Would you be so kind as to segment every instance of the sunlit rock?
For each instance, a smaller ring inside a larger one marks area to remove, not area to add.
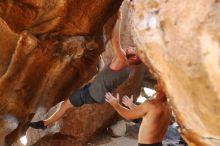
[[[140,55],[145,62],[158,79],[164,82],[164,88],[169,98],[170,103],[177,117],[177,120],[181,127],[181,131],[184,137],[187,141],[189,145],[195,145],[199,146],[206,145],[211,145],[216,146],[220,145],[220,126],[219,122],[220,118],[220,83],[219,85],[220,77],[220,49],[219,45],[220,39],[219,35],[220,33],[220,5],[219,1],[209,0],[186,0],[182,1],[176,0],[171,0],[167,1],[163,0],[134,0],[133,3],[133,25],[134,30],[133,35],[135,39],[135,42],[139,49]]]

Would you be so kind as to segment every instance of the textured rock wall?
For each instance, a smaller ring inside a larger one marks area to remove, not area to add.
[[[0,3],[0,46],[0,124],[2,127],[0,130],[0,145],[7,145],[20,146],[19,138],[24,135],[28,127],[28,123],[32,118],[35,120],[42,119],[54,112],[59,106],[52,108],[50,112],[46,114],[47,110],[54,105],[67,97],[72,91],[77,89],[87,82],[98,72],[96,66],[100,59],[99,55],[104,51],[105,44],[110,37],[113,26],[116,18],[115,14],[123,0],[107,0],[103,1],[97,0],[19,0],[2,0]],[[28,145],[45,146],[55,145],[60,146],[79,145],[83,145],[95,134],[107,126],[117,118],[116,113],[108,104],[100,105],[86,105],[82,107],[69,110],[64,117],[51,128],[45,131],[30,129],[27,130]],[[144,65],[140,65],[134,68],[130,78],[116,91],[122,94],[133,94],[137,97],[139,94],[143,79],[149,74]],[[129,30],[123,30],[122,39],[123,48],[133,44]],[[101,55],[105,62],[109,62],[113,56],[109,45],[107,45],[105,53]],[[130,21],[129,16],[124,15],[124,22]],[[129,23],[124,23],[122,28],[126,28]],[[123,11],[129,11],[124,5]]]
[[[184,137],[187,141],[189,145],[195,146],[209,145],[216,146],[220,146],[220,89],[220,34],[220,1],[212,0],[186,0],[182,1],[176,0],[135,0],[131,7],[133,12],[133,23],[135,42],[138,47],[141,56],[151,69],[155,76],[164,83],[164,87],[169,98],[169,101],[176,115],[177,120],[181,127],[181,131]]]

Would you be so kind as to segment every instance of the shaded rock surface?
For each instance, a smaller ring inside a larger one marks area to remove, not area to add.
[[[117,123],[113,125],[109,126],[111,127],[109,128],[112,133],[112,135],[116,137],[121,136],[125,136],[126,128],[126,124],[124,120],[120,120],[118,121],[117,122]]]
[[[104,49],[103,33],[102,32],[104,25],[107,21],[118,9],[122,1],[109,0],[105,1],[57,0],[25,1],[27,0],[15,1],[4,0],[0,2],[1,28],[1,53],[0,84],[1,108],[0,113],[2,126],[4,127],[8,115],[16,118],[15,122],[18,126],[15,130],[12,126],[10,130],[1,130],[1,145],[5,144],[10,145],[21,137],[25,132],[28,127],[28,123],[32,118],[34,113],[41,107],[47,109],[56,103],[64,99],[69,95],[71,91],[75,90],[80,87],[90,79],[97,73],[96,66],[100,54]]]

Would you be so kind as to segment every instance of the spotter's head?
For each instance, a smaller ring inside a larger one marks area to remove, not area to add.
[[[163,89],[163,87],[161,83],[157,83],[155,86],[156,94],[157,92],[157,97],[162,98],[160,99],[165,99],[166,101],[166,95]]]

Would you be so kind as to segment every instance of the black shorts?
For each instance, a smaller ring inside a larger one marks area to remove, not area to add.
[[[97,102],[91,97],[91,96],[89,92],[89,88],[90,84],[87,85],[82,88],[81,88],[75,92],[73,92],[69,97],[69,101],[70,99],[71,104],[77,107],[79,107],[83,105],[84,104],[92,104]]]
[[[138,146],[163,146],[161,141],[160,143],[148,144],[138,144]]]

